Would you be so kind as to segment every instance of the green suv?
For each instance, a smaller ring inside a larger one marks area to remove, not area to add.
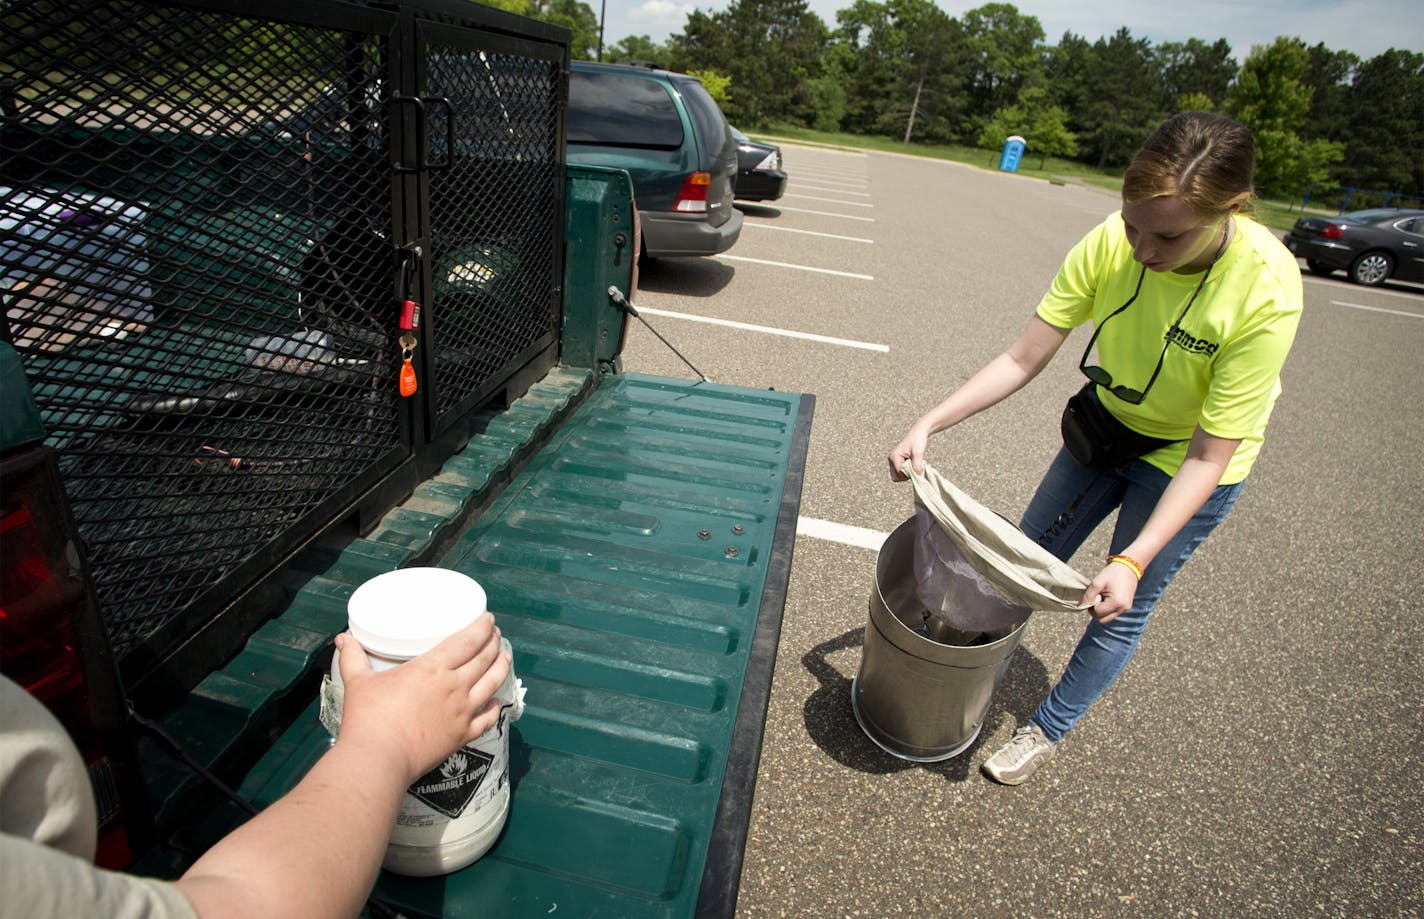
[[[703,256],[724,252],[738,240],[744,216],[733,207],[734,183],[738,167],[737,147],[724,116],[700,82],[692,76],[638,66],[575,61],[571,66],[567,128],[567,162],[574,164],[615,167],[626,170],[632,178],[641,222],[643,254],[652,257]]]

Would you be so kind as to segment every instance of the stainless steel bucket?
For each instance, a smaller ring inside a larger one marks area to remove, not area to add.
[[[869,738],[888,753],[909,761],[930,762],[952,758],[968,748],[978,735],[995,690],[1021,640],[1027,619],[1011,628],[981,635],[976,645],[945,644],[915,631],[924,625],[924,608],[916,597],[914,569],[914,518],[910,517],[888,536],[877,557],[875,583],[871,590],[862,661],[850,691],[856,720]]]

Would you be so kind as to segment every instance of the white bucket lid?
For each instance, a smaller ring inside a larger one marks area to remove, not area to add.
[[[360,585],[348,599],[348,625],[352,634],[368,652],[392,659],[409,659],[429,650],[449,635],[467,626],[487,611],[486,593],[475,580],[457,571],[433,567],[414,567],[384,573]]]

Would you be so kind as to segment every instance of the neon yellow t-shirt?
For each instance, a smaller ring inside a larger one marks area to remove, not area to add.
[[[1114,416],[1139,433],[1181,441],[1145,455],[1144,460],[1172,475],[1185,459],[1187,443],[1198,424],[1211,435],[1242,441],[1223,474],[1221,485],[1243,481],[1259,453],[1270,414],[1281,391],[1280,373],[1298,327],[1304,297],[1297,261],[1268,228],[1238,214],[1232,240],[1218,260],[1167,349],[1161,372],[1142,404],[1134,406],[1098,387],[1099,398]],[[1039,317],[1057,328],[1072,329],[1090,319],[1097,325],[1132,296],[1142,269],[1134,260],[1119,211],[1087,234],[1070,252],[1037,309]],[[1097,341],[1098,361],[1112,376],[1114,383],[1139,389],[1145,387],[1161,354],[1166,332],[1187,304],[1203,275],[1147,271],[1136,301],[1105,326]]]

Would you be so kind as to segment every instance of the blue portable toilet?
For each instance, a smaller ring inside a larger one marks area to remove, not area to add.
[[[1006,140],[1002,151],[998,169],[1002,171],[1017,172],[1022,155],[1026,147],[1026,142],[1024,138],[1018,135],[1011,135]]]

